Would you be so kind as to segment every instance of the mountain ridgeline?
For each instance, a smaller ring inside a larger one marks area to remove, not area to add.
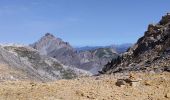
[[[78,52],[87,51],[96,50],[102,48],[111,48],[115,50],[116,52],[120,54],[121,53],[123,53],[127,51],[129,47],[130,48],[133,44],[131,43],[126,43],[124,44],[115,45],[105,46],[89,46],[79,47],[75,48]]]
[[[46,33],[39,41],[32,44],[30,46],[39,51],[41,55],[44,55],[52,57],[56,59],[61,62],[61,63],[65,65],[74,67],[89,71],[94,74],[97,74],[99,70],[101,70],[105,64],[113,58],[118,56],[119,55],[113,48],[109,47],[101,48],[91,49],[87,50],[79,51],[71,46],[68,42],[65,42],[59,38],[57,38],[53,35],[49,33]]]
[[[168,12],[167,15],[163,16],[159,23],[155,24],[150,24],[148,27],[148,28],[143,37],[139,38],[136,44],[130,48],[127,52],[124,53],[116,59],[114,59],[106,65],[105,66],[100,73],[111,73],[135,71],[150,71],[159,72],[166,71],[170,72],[170,15]]]
[[[47,33],[37,42],[29,46],[24,45],[12,44],[1,44],[0,47],[0,81],[11,80],[9,81],[23,80],[44,81],[42,82],[51,81],[62,79],[70,79],[83,76],[90,76],[93,74],[97,74],[99,70],[101,70],[105,64],[113,58],[115,58],[119,55],[114,49],[110,48],[99,48],[92,50],[88,50],[79,52],[76,50],[67,42],[62,41],[62,39],[54,37],[52,34]]]

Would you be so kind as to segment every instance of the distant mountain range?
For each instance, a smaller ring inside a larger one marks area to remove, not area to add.
[[[118,55],[119,55],[111,46],[105,47],[100,47],[84,48],[86,47],[80,48],[73,48],[68,42],[64,42],[62,39],[58,38],[57,38],[53,35],[49,33],[46,33],[41,39],[34,43],[30,45],[30,46],[39,51],[41,55],[44,55],[52,57],[58,60],[59,61],[63,64],[69,66],[75,67],[89,71],[94,74],[98,73],[98,71],[102,69],[105,64],[113,58]],[[124,47],[126,48],[122,47],[122,48],[126,49],[128,48]]]
[[[115,49],[108,47],[102,47],[93,49],[83,50],[79,51],[71,46],[68,42],[64,42],[61,38],[57,38],[53,35],[49,33],[46,33],[41,39],[34,43],[28,46],[24,45],[14,44],[0,44],[0,81],[5,80],[26,80],[43,81],[43,82],[47,81],[51,81],[61,79],[69,79],[82,76],[89,76],[93,74],[97,74],[99,70],[101,70],[107,63],[109,61],[114,58],[117,58],[119,54],[115,51]]]
[[[128,49],[129,48],[134,44],[130,43],[126,43],[124,44],[117,45],[103,46],[91,46],[77,47],[75,48],[76,50],[82,52],[80,51],[84,51],[95,50],[101,48],[113,48],[116,52],[120,54],[121,53],[126,52]]]

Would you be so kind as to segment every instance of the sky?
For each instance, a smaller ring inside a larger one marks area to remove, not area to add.
[[[65,41],[69,42],[73,46],[102,46],[116,44],[131,43],[135,43],[139,37],[143,36],[143,35],[147,28],[148,24],[153,23],[157,23],[161,18],[164,15],[168,12],[170,12],[170,0],[0,0],[0,43],[11,43],[30,44],[36,41],[41,38],[44,34],[48,32],[53,34],[57,37],[61,38]]]

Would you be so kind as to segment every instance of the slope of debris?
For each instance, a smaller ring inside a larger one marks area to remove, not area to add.
[[[1,72],[0,76],[0,80],[26,80],[45,81],[49,81],[61,79],[68,79],[77,77],[82,75],[83,76],[90,75],[88,72],[74,68],[66,66],[62,64],[55,59],[45,56],[40,55],[38,51],[34,49],[27,46],[15,45],[1,45],[0,48],[0,72]]]

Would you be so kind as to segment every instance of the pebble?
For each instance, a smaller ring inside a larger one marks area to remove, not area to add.
[[[170,98],[170,92],[165,95],[166,98]]]

